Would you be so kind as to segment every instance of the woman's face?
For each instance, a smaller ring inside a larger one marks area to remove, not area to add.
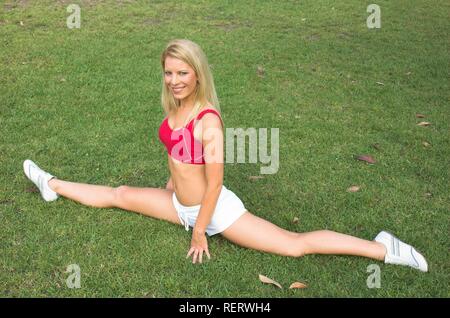
[[[197,83],[197,77],[194,70],[187,64],[181,60],[168,56],[165,60],[165,65],[164,76],[165,82],[169,89],[174,95],[175,98],[181,100],[185,99],[191,95],[195,90]]]

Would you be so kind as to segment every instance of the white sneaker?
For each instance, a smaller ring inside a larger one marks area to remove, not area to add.
[[[27,177],[37,186],[44,200],[48,202],[56,200],[60,196],[48,186],[48,181],[53,178],[54,176],[46,172],[41,169],[32,161],[27,159],[23,163],[24,172]]]
[[[387,232],[383,231],[378,234],[374,240],[383,244],[386,248],[387,252],[385,258],[385,263],[410,266],[425,272],[429,271],[428,270],[428,265],[424,257],[411,246],[401,241],[397,237]]]

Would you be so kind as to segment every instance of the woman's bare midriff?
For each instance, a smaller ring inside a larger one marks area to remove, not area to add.
[[[201,204],[202,199],[206,189],[207,182],[205,172],[205,165],[201,164],[195,164],[183,163],[175,159],[168,155],[168,164],[171,176],[174,191],[178,200],[182,205],[189,206],[197,205]],[[187,117],[188,112],[185,114],[178,114],[180,118],[169,116],[169,127],[179,127],[183,126],[184,118]],[[195,125],[193,135],[197,140],[201,140],[201,126]],[[207,107],[202,108],[198,111],[209,109],[213,109],[210,103]]]
[[[171,176],[174,191],[178,200],[182,205],[189,206],[200,205],[206,188],[207,182],[204,170],[205,166],[201,164],[189,164],[180,162],[168,155],[168,164]]]

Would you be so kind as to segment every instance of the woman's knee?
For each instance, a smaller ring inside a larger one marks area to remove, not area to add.
[[[130,190],[130,187],[125,185],[122,185],[115,188],[113,188],[113,201],[115,206],[119,207],[123,205],[126,201],[127,196]]]
[[[292,247],[287,251],[285,255],[290,257],[294,257],[298,258],[307,255],[306,249],[303,247]]]
[[[285,252],[286,256],[295,257],[302,257],[308,254],[308,249],[306,243],[303,239],[301,234],[299,233],[293,233],[290,239],[291,243],[292,244],[287,244]]]

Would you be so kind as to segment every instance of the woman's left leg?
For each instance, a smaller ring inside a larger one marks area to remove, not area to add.
[[[322,230],[304,233],[290,232],[248,212],[246,212],[221,234],[227,239],[238,245],[249,248],[280,255],[298,257],[309,254],[339,254],[361,256],[379,260],[384,260],[386,253],[386,249],[384,245],[380,243],[361,239],[351,236],[327,230]]]

